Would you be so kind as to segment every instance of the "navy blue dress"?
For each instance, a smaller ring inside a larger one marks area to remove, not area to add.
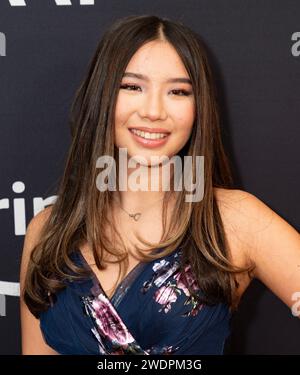
[[[167,256],[147,263],[142,262],[135,266],[119,285],[111,298],[107,297],[94,272],[90,278],[74,282],[66,281],[67,287],[63,290],[57,293],[57,298],[54,304],[40,315],[40,326],[45,342],[60,354],[70,355],[89,354],[93,355],[106,354],[140,354],[144,355],[155,354],[223,354],[224,344],[226,339],[230,333],[230,324],[231,314],[229,308],[226,304],[219,304],[212,306],[201,304],[191,296],[187,288],[187,281],[194,290],[200,290],[188,265],[185,269],[185,279],[179,269],[181,250],[176,250]],[[74,262],[91,270],[80,250],[75,250],[71,256]]]

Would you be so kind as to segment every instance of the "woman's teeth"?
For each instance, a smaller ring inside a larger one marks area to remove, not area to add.
[[[142,131],[135,129],[130,129],[132,132],[140,137],[147,139],[159,139],[163,138],[167,136],[167,134],[163,133],[151,133]]]

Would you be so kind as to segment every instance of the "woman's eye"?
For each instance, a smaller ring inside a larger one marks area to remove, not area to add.
[[[182,90],[184,89],[180,89],[178,90],[172,90],[173,93],[175,93],[175,95],[184,96],[188,96],[192,93],[190,91]]]
[[[123,84],[119,87],[122,89],[129,89],[129,91],[134,91],[139,88],[139,86],[128,84]]]
[[[192,92],[182,89],[176,89],[171,91],[173,93],[177,96],[187,96],[191,95]],[[121,84],[120,87],[121,89],[125,89],[131,91],[135,91],[139,89],[140,89],[140,87],[136,85],[132,84]]]

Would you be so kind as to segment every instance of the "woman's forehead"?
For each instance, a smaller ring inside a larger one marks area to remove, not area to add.
[[[143,80],[158,79],[165,81],[173,79],[173,81],[178,78],[188,78],[188,74],[180,57],[174,47],[170,43],[159,41],[155,43],[150,42],[140,47],[132,57],[127,66],[124,73],[135,73],[135,78]]]

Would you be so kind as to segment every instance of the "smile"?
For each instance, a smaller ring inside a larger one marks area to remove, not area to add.
[[[170,133],[154,132],[148,132],[132,128],[128,129],[133,137],[134,140],[141,146],[149,148],[152,148],[164,145],[167,141],[169,139]]]
[[[137,135],[142,138],[147,139],[159,139],[164,138],[168,135],[165,133],[156,133],[150,132],[152,133],[142,131],[140,130],[134,129],[130,129],[131,132]]]

